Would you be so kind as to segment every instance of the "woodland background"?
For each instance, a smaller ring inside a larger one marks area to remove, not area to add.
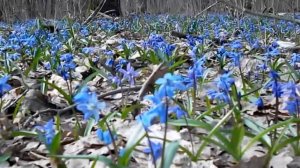
[[[0,0],[0,21],[12,22],[35,18],[60,19],[66,16],[68,17],[72,17],[81,19],[86,17],[104,0]],[[105,4],[101,11],[103,12],[110,11],[114,11],[115,14],[124,16],[133,13],[145,12],[159,14],[164,13],[175,14],[194,15],[211,5],[215,3],[216,0],[106,0]],[[237,6],[243,7],[253,10],[251,11],[262,12],[269,11],[269,9],[273,9],[270,11],[275,13],[280,12],[299,12],[300,6],[300,0],[230,0]],[[224,5],[220,4],[209,10],[212,12],[223,12],[228,10]]]

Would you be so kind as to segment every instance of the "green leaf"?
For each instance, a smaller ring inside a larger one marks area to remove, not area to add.
[[[13,113],[13,119],[15,119],[18,113],[22,103],[25,97],[26,96],[22,96],[17,102],[16,106]]]
[[[90,81],[100,73],[97,72],[95,72],[91,74],[82,81],[80,87],[76,90],[80,91],[82,87],[83,87]]]
[[[40,82],[45,83],[51,87],[55,89],[61,94],[62,94],[64,98],[68,101],[69,104],[72,104],[72,99],[71,95],[67,94],[62,88],[54,84],[49,82],[46,80],[47,81],[43,80]]]
[[[241,122],[240,124],[236,124],[233,129],[231,135],[231,143],[230,147],[227,148],[232,148],[229,150],[233,151],[232,156],[234,156],[234,158],[238,161],[240,160],[242,156],[241,153],[241,147],[243,139],[244,139],[245,133],[244,125]]]
[[[31,70],[36,70],[38,63],[42,55],[42,52],[40,48],[37,48],[36,52],[35,50],[35,54],[31,65],[26,69],[24,73],[26,77],[28,77],[28,73],[29,74]]]
[[[89,119],[85,129],[84,136],[86,136],[90,135],[91,132],[93,127],[96,123],[95,119],[94,118],[90,118],[92,119]]]
[[[132,133],[132,134],[128,140],[128,141],[125,147],[125,152],[123,156],[119,157],[119,162],[118,160],[119,165],[126,167],[127,167],[131,158],[131,154],[133,150],[140,142],[145,136],[145,131],[142,125],[142,124],[139,123]]]
[[[121,109],[121,113],[122,113],[121,117],[122,119],[126,119],[128,117],[128,113],[134,111],[136,109],[140,109],[144,106],[141,104],[135,104],[128,107],[125,107]]]
[[[58,132],[54,137],[50,146],[49,151],[51,155],[59,154],[57,153],[60,151],[61,139],[61,132]]]
[[[182,60],[180,60],[176,62],[169,68],[171,70],[169,71],[174,71],[176,68],[180,66],[188,60],[184,59]]]
[[[202,128],[208,131],[211,131],[213,128],[213,126],[205,122],[196,120],[188,119],[180,119],[178,120],[169,120],[168,123],[169,125],[178,126],[182,126],[197,127]],[[230,144],[229,140],[223,135],[222,135],[220,130],[215,130],[214,132],[214,136],[218,138],[219,140],[223,142],[224,145],[229,146]]]
[[[232,114],[233,112],[233,110],[229,110],[231,111],[228,111],[226,115],[212,128],[207,136],[207,138],[210,138],[215,135],[216,136],[220,139],[219,140],[224,142],[222,143],[226,143],[226,145],[224,146],[228,146],[227,142],[225,141],[228,140],[224,137],[225,138],[221,139],[220,138],[221,137],[222,138],[222,136],[220,136],[220,135],[219,130],[219,129],[226,121]],[[196,158],[198,158],[207,144],[207,142],[203,142],[198,150],[196,154]]]
[[[300,79],[300,75],[298,71],[297,71],[291,66],[289,62],[285,60],[285,63],[288,67],[291,72],[296,76],[298,80]]]
[[[98,73],[96,74],[98,74],[107,80],[108,80],[108,75],[102,70],[93,66],[89,67],[91,68],[95,71]]]
[[[300,121],[299,119],[291,118],[291,119],[275,124],[269,127],[262,131],[254,137],[251,140],[244,148],[242,151],[242,154],[246,152],[255,142],[262,138],[262,137],[275,129],[282,127],[295,122],[299,123]]]
[[[265,129],[266,128],[264,128],[260,125],[254,121],[248,118],[244,118],[244,124],[248,127],[253,131],[254,131],[254,133],[255,135],[259,133]],[[263,136],[262,139],[266,142],[269,147],[271,146],[271,140],[270,138],[267,134]]]
[[[13,133],[12,131],[12,136],[17,137],[18,136],[33,137],[38,137],[38,134],[36,132],[32,131],[14,131]]]
[[[216,106],[212,108],[208,108],[208,110],[204,112],[195,119],[198,120],[202,119],[206,116],[211,114],[212,112],[217,111],[218,111],[224,108],[227,104],[223,103],[224,104],[219,104]],[[208,98],[207,99],[207,104],[210,104]]]
[[[172,142],[167,146],[165,151],[164,152],[164,159],[165,159],[163,163],[165,163],[162,166],[162,168],[170,168],[174,158],[176,154],[179,147],[179,142],[177,141],[173,141],[175,142]]]
[[[0,155],[0,164],[4,162],[11,157],[11,154],[2,154],[4,155]]]

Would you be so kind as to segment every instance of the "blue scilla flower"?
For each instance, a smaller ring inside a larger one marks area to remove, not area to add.
[[[10,60],[15,61],[19,59],[21,55],[20,53],[10,53],[12,54],[8,54],[8,59],[12,59]]]
[[[300,54],[294,53],[293,53],[291,57],[290,63],[294,68],[297,64],[298,63],[300,62]]]
[[[43,126],[38,126],[35,128],[39,130],[40,132],[41,130],[41,138],[45,143],[48,146],[52,144],[53,139],[55,135],[55,133],[54,122],[52,118],[51,120],[50,120]]]
[[[139,73],[136,71],[134,71],[134,68],[130,65],[132,64],[128,63],[127,66],[126,70],[122,69],[119,69],[119,70],[123,75],[123,79],[124,79],[128,80],[131,86],[133,86],[135,81],[135,78],[138,77]]]
[[[98,129],[96,132],[97,135],[99,139],[105,143],[107,145],[111,144],[113,141],[114,140],[115,140],[117,139],[117,135],[113,133],[110,133],[109,130],[103,131],[102,129]]]
[[[263,55],[268,57],[269,58],[275,57],[279,55],[280,53],[279,49],[277,48],[275,48],[271,46],[270,46],[268,47],[267,47],[266,51]]]
[[[215,100],[219,102],[230,103],[230,99],[228,95],[229,94],[223,91],[209,90],[208,89],[207,94],[208,98],[211,100]]]
[[[115,66],[117,70],[121,69],[124,65],[128,64],[128,60],[121,58],[122,59],[118,59],[118,64]]]
[[[73,55],[69,53],[68,53],[61,55],[60,60],[60,65],[57,66],[57,73],[65,79],[63,80],[67,80],[70,79],[70,75],[71,71],[73,71],[76,67],[76,65],[73,60]]]
[[[8,91],[12,89],[11,85],[10,85],[7,83],[10,77],[11,76],[4,75],[6,76],[2,76],[0,79],[0,97],[1,97]]]
[[[177,75],[173,75],[170,73],[166,73],[163,78],[159,78],[155,83],[159,85],[161,85],[160,86],[158,91],[163,93],[166,96],[171,97],[173,96],[175,91],[178,90],[182,91],[186,90],[186,86],[183,84],[184,78],[181,76]]]
[[[220,46],[222,47],[218,48],[217,53],[217,57],[220,58],[226,57],[226,56],[228,52],[224,46]]]
[[[206,69],[206,67],[204,65],[205,61],[205,57],[202,57],[202,58],[195,62],[193,66],[189,68],[187,76],[188,77],[184,79],[184,82],[188,84],[185,85],[187,85],[186,87],[188,88],[193,87],[197,87],[195,86],[194,86],[197,82],[198,79],[203,78],[204,73]]]
[[[150,141],[149,147],[150,146],[152,147],[145,148],[143,151],[144,153],[149,154],[153,154],[154,160],[155,162],[160,156],[161,158],[162,152],[162,144]]]
[[[277,72],[273,70],[271,70],[269,74],[269,75],[271,79],[271,81],[266,84],[265,88],[271,88],[272,90],[273,95],[277,98],[281,97],[281,96],[283,93],[283,89],[282,84],[278,81],[280,77],[279,76]]]
[[[255,101],[255,105],[256,105],[258,109],[263,109],[264,107],[263,99],[260,97],[256,99],[258,100]]]
[[[83,53],[86,54],[92,54],[96,52],[95,48],[93,47],[84,47],[82,50]]]
[[[299,102],[300,98],[298,94],[300,87],[294,82],[289,82],[285,84],[284,84],[282,88],[283,88],[284,94],[285,95],[287,100],[284,102],[285,104],[284,110],[286,110],[288,111],[290,115],[294,115],[299,113]]]
[[[230,45],[231,48],[237,50],[242,48],[243,46],[241,40],[237,40],[233,41]]]
[[[220,90],[228,92],[230,88],[234,83],[234,78],[231,77],[231,73],[225,73],[221,75],[217,80],[217,86]]]
[[[239,67],[241,66],[240,61],[241,57],[241,53],[235,52],[228,52],[227,54],[229,58],[231,58],[232,61],[234,66]]]
[[[141,124],[142,123],[143,126],[147,131],[148,127],[149,127],[155,123],[153,123],[154,119],[158,116],[157,115],[156,113],[152,113],[148,111],[149,112],[145,112],[137,116],[137,122],[138,120]]]
[[[98,100],[97,97],[96,93],[92,92],[89,92],[87,88],[83,88],[73,99],[73,101],[77,104],[76,107],[76,108],[84,114],[84,119],[87,120],[91,118],[94,118],[97,122],[99,119],[99,112],[105,108],[105,103]]]
[[[174,113],[178,119],[185,117],[187,115],[186,111],[182,110],[182,108],[177,105],[173,106],[168,109],[170,113]]]
[[[80,30],[80,34],[83,36],[88,36],[89,35],[89,31],[87,27],[84,27]]]
[[[288,111],[289,115],[297,115],[295,114],[299,113],[299,101],[293,100],[289,100],[291,101],[286,101],[285,103],[285,107],[283,109]]]
[[[121,79],[117,76],[109,76],[108,78],[111,82],[117,86],[120,86],[121,82]]]

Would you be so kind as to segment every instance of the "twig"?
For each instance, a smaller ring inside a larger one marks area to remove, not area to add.
[[[71,105],[66,107],[62,109],[52,109],[50,108],[43,110],[38,111],[27,119],[24,123],[23,126],[26,127],[27,127],[30,122],[36,117],[42,114],[50,112],[54,112],[59,115],[60,115],[64,112],[68,111],[74,108],[77,104],[73,104]]]
[[[159,78],[160,78],[165,75],[165,74],[168,70],[168,67],[163,65],[165,64],[163,63],[159,64],[158,66],[152,73],[146,81],[142,86],[142,87],[139,92],[139,95],[138,93],[139,100],[143,100],[142,99],[147,92],[151,90],[152,85],[154,85],[154,82]]]
[[[211,8],[215,6],[219,3],[217,0],[216,2],[206,8],[197,14],[195,17],[198,17],[199,16]]]
[[[187,34],[186,34],[179,32],[175,31],[171,31],[170,35],[175,37],[187,39]]]
[[[85,25],[92,21],[95,17],[97,14],[98,13],[100,12],[106,2],[106,0],[103,0],[101,4],[100,2],[98,6],[93,13],[83,22],[83,25]]]
[[[4,112],[13,105],[17,104],[17,103],[29,90],[30,89],[26,89],[18,98],[10,103],[5,107],[4,107],[2,111]]]
[[[127,87],[123,88],[110,91],[102,94],[97,97],[101,99],[102,99],[108,96],[109,96],[120,93],[124,92],[135,91],[139,91],[142,87],[142,85],[138,85],[131,87]]]
[[[219,3],[222,3],[228,6],[237,10],[251,15],[263,17],[270,18],[277,20],[283,20],[293,22],[299,24],[300,24],[300,20],[295,19],[291,18],[283,17],[272,14],[260,13],[255,12],[244,8],[239,8],[241,7],[236,6],[231,3],[224,0],[218,0]]]
[[[35,118],[40,115],[43,114],[50,112],[55,112],[56,114],[61,115],[65,112],[70,110],[74,108],[77,104],[73,104],[71,105],[66,107],[62,109],[53,109],[49,108],[44,110],[37,111],[36,113],[32,115],[24,122],[23,126],[26,127],[27,127],[30,122]],[[124,88],[120,89],[118,89],[104,93],[98,96],[99,99],[102,99],[108,96],[123,92],[135,91],[139,91],[142,87],[141,85],[136,85],[138,86]]]

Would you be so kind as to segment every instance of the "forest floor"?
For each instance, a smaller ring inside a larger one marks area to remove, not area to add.
[[[34,20],[13,24],[0,23],[0,167],[68,167],[72,168],[99,167],[242,167],[271,167],[275,168],[292,167],[299,167],[300,143],[299,94],[300,66],[300,26],[292,22],[255,17],[245,16],[238,20],[226,15],[211,14],[203,16],[195,17],[164,15],[134,15],[124,18],[99,19],[86,25],[70,20],[52,21]]]

